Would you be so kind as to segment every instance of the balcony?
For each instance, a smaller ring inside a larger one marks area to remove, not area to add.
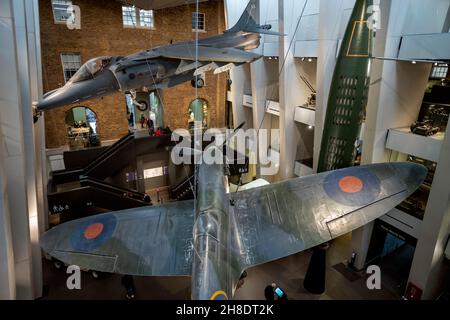
[[[433,136],[428,137],[414,134],[412,134],[409,128],[403,128],[399,129],[390,129],[388,133],[386,144],[386,148],[392,150],[417,157],[435,162],[438,162],[443,141],[445,136],[444,133],[439,133]]]
[[[65,168],[64,158],[62,152],[61,154],[57,154],[48,156],[48,161],[50,168],[51,172],[56,171],[64,170]]]
[[[425,34],[409,35],[403,36],[398,58],[408,60],[450,60],[450,33],[438,33],[436,34]]]
[[[301,106],[303,107],[297,107],[294,118],[296,122],[307,125],[313,127],[315,126],[315,109]]]
[[[253,107],[253,103],[252,96],[250,95],[243,95],[243,103],[242,101],[243,106],[251,108]]]
[[[306,159],[304,160],[296,161],[294,171],[296,176],[300,177],[312,175],[313,173],[313,159]]]
[[[274,101],[270,100],[267,100],[266,103],[266,107],[267,113],[277,116],[280,116],[280,109],[279,102]]]
[[[379,219],[408,234],[417,239],[419,237],[422,221],[413,216],[410,215],[396,208],[395,208]]]

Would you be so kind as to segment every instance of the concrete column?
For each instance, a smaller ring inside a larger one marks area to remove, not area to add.
[[[33,102],[38,101],[43,94],[42,72],[40,38],[39,9],[38,1],[34,0],[25,0],[26,5],[28,46],[29,54],[28,58],[29,62],[30,78],[30,84],[31,98]],[[34,132],[35,152],[36,188],[37,204],[39,231],[40,234],[48,228],[47,188],[48,180],[46,147],[45,140],[45,116],[42,115],[40,121],[33,125]]]
[[[265,116],[266,112],[267,90],[269,85],[270,85],[267,73],[266,65],[263,57],[250,65],[251,77],[253,80],[251,84],[252,92],[253,116],[253,120],[254,128],[258,130],[261,125],[261,128],[269,128],[268,119],[270,120],[270,116]]]
[[[316,173],[320,154],[320,150],[327,108],[329,94],[336,62],[339,41],[343,36],[340,32],[341,26],[348,23],[349,16],[343,14],[345,7],[345,1],[337,0],[320,0],[319,33],[319,41],[317,75],[317,100],[315,122],[314,166],[313,168]]]
[[[272,90],[278,90],[277,86],[278,78],[278,69],[275,75],[271,75],[267,63],[269,62],[262,58],[261,59],[251,64],[250,68],[252,81],[252,93],[253,115],[253,128],[256,130],[269,130],[270,135],[272,115],[266,113],[267,105],[266,105],[268,97],[273,94]],[[257,177],[261,177],[261,168],[258,161],[256,168],[256,173]],[[258,53],[262,52],[261,48],[259,51]],[[275,95],[279,95],[277,91]]]
[[[437,297],[444,285],[444,278],[446,270],[444,263],[444,252],[446,243],[449,237],[450,223],[450,182],[448,178],[450,174],[450,126],[447,126],[446,137],[443,144],[427,206],[424,216],[408,281],[423,289],[422,299],[433,299]],[[448,32],[448,16],[449,0],[438,0],[432,9],[425,3],[411,3],[407,14],[404,19],[408,26],[407,30],[411,33],[431,33]],[[415,96],[419,88],[423,91],[424,77],[428,78],[431,66],[408,65],[411,69],[423,68],[422,73],[418,75],[413,73],[408,75],[412,80],[418,82],[417,86],[413,85],[403,89],[403,97]],[[400,9],[404,2],[397,0],[391,0],[397,9],[397,19],[402,11]],[[417,19],[411,19],[411,16],[420,18],[420,22],[416,22]]]
[[[389,129],[394,128],[409,127],[417,118],[421,105],[431,69],[431,64],[405,62],[373,59],[371,69],[371,83],[369,93],[367,111],[367,117],[365,125],[362,164],[378,163],[390,161],[391,152],[385,148],[387,134]],[[381,29],[377,30],[374,48],[374,57],[396,58],[397,56],[403,30],[408,21],[407,17],[408,11],[403,8],[403,4],[396,1],[386,0],[380,2],[381,18]],[[363,268],[371,238],[373,226],[369,225],[354,232],[352,243],[353,249],[357,254],[356,267]]]
[[[296,107],[303,103],[300,89],[302,85],[298,72],[294,56],[295,45],[292,43],[296,36],[296,30],[298,15],[293,13],[301,12],[305,4],[305,1],[283,0],[279,0],[279,7],[278,11],[279,17],[279,32],[288,36],[280,37],[279,46],[280,67],[279,90],[280,118],[280,165],[278,177],[280,181],[295,177],[294,173],[297,149],[301,137],[294,121]]]
[[[369,91],[367,110],[367,116],[363,134],[364,138],[364,145],[362,159],[362,164],[370,164],[374,160],[372,157],[373,153],[373,146],[375,142],[375,136],[379,103],[379,99],[382,81],[384,60],[372,60],[371,68],[371,83]],[[371,223],[353,232],[352,233],[352,251],[356,253],[355,267],[358,269],[364,268],[373,230],[374,223]],[[381,5],[380,10],[382,15],[381,20],[382,24],[376,34],[373,52],[374,56],[385,57],[386,48],[387,30],[388,30],[391,2],[390,0],[385,0]],[[383,151],[385,149],[383,144]]]
[[[40,44],[36,42],[36,26],[35,17],[38,10],[37,1],[33,0],[22,0],[20,1],[14,1],[14,18],[16,30],[16,40],[20,89],[23,127],[24,141],[26,180],[29,221],[30,227],[30,235],[32,254],[32,269],[35,274],[33,277],[33,286],[34,296],[41,296],[42,292],[42,271],[41,250],[39,244],[39,236],[44,231],[41,227],[40,219],[44,214],[38,211],[37,184],[37,175],[40,175],[40,166],[41,162],[37,161],[35,145],[37,139],[33,122],[33,118],[32,101],[39,99],[38,84],[42,82],[37,76],[37,70],[41,68],[40,61],[36,61],[36,52],[40,50]],[[39,126],[35,129],[39,130]]]
[[[423,221],[420,237],[418,241],[409,278],[409,281],[423,289],[422,299],[435,299],[439,295],[445,284],[446,269],[444,265],[444,253],[449,236],[450,230],[450,134],[450,121],[448,124],[446,137],[443,144],[433,183]]]
[[[11,217],[11,223],[15,268],[15,282],[17,299],[32,299],[41,295],[42,286],[41,253],[38,242],[40,232],[36,180],[36,170],[42,171],[35,166],[43,159],[36,161],[35,134],[33,126],[32,95],[39,95],[39,90],[36,70],[40,69],[36,62],[32,66],[30,57],[35,56],[39,46],[36,42],[36,19],[37,1],[33,0],[27,1],[23,0],[15,1],[1,1],[1,11],[0,37],[2,42],[0,66],[3,73],[9,76],[0,78],[0,99],[1,129],[5,142],[5,152],[3,158],[5,174],[7,181],[6,187],[10,211],[15,213]]]
[[[251,84],[252,100],[253,112],[252,114],[253,128],[257,130],[261,128],[264,129],[269,128],[269,123],[270,117],[266,116],[266,103],[267,97],[271,92],[267,92],[270,85],[270,76],[266,64],[265,58],[261,58],[250,65],[250,74]],[[252,52],[263,55],[263,37],[262,35],[261,43],[259,47]],[[260,4],[259,11],[256,18],[262,23],[260,17],[261,17],[262,1],[260,0]]]
[[[5,151],[2,133],[0,129],[0,300],[11,300],[15,298],[16,294],[15,282],[14,259],[12,239],[10,214],[6,186],[6,176],[3,167],[3,156],[5,155]],[[0,118],[0,124],[1,122],[1,116]]]
[[[233,111],[233,121],[236,128],[239,125],[243,122],[247,123],[243,129],[253,128],[253,123],[252,114],[251,110],[247,107],[243,107],[243,98],[244,94],[251,94],[251,92],[246,92],[245,87],[251,87],[251,82],[249,68],[251,68],[247,65],[243,65],[235,68],[230,71],[230,76],[232,81],[231,90],[231,96]]]

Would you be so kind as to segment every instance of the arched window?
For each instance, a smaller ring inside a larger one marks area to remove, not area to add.
[[[189,129],[195,128],[194,127],[195,121],[203,122],[202,123],[203,129],[208,128],[209,120],[208,107],[208,103],[206,100],[198,98],[191,102],[188,109],[188,125]]]
[[[96,113],[91,109],[83,106],[79,106],[73,108],[66,112],[65,122],[69,141],[69,146],[73,148],[83,148],[96,146],[100,146],[100,141],[98,135],[98,131],[97,127],[98,119]]]

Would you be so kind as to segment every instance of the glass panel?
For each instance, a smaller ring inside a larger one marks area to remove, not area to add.
[[[100,58],[95,58],[90,60],[83,65],[76,73],[71,80],[73,83],[83,81],[94,78],[98,73],[102,71],[110,65],[111,61],[111,57],[98,57]]]
[[[70,80],[76,73],[80,68],[81,66],[81,59],[80,54],[76,53],[64,53],[66,54],[61,54],[63,69],[65,80],[66,82]]]
[[[123,25],[126,26],[135,26],[137,25],[136,21],[136,10],[134,6],[122,6]]]
[[[204,31],[205,29],[205,14],[203,13],[192,12],[192,28],[193,30],[197,30]]]
[[[153,28],[154,24],[153,14],[153,10],[145,10],[141,9],[139,10],[140,14],[140,26],[143,27],[149,28]]]
[[[52,0],[52,7],[55,21],[60,22],[64,22],[68,20],[72,14],[68,13],[68,8],[72,5],[72,1],[60,0]]]
[[[440,64],[438,65],[433,67],[431,78],[436,79],[443,79],[447,77],[448,71],[448,65],[446,64]]]

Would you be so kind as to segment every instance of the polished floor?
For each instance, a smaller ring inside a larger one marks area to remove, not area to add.
[[[384,286],[382,276],[382,289],[372,291],[367,289],[366,282],[366,277],[365,273],[360,273],[357,280],[351,281],[333,267],[344,261],[351,255],[351,236],[347,235],[334,241],[327,253],[327,267],[326,292],[322,295],[312,295],[305,291],[302,285],[310,257],[310,252],[305,252],[280,260],[250,269],[243,285],[236,293],[234,298],[240,300],[259,300],[264,299],[264,287],[274,282],[286,292],[290,300],[387,300],[400,299],[399,295],[388,285]],[[125,298],[125,292],[121,284],[121,277],[117,275],[106,275],[100,279],[94,279],[87,273],[82,273],[81,290],[68,290],[66,286],[67,275],[64,270],[56,270],[50,261],[44,260],[44,283],[46,287],[44,299],[58,300],[63,299],[67,300],[78,299],[86,300],[109,299],[120,300]],[[190,293],[190,277],[177,278],[169,277],[164,278],[142,277],[135,277],[135,282],[137,293],[136,299],[145,300],[189,299]]]

